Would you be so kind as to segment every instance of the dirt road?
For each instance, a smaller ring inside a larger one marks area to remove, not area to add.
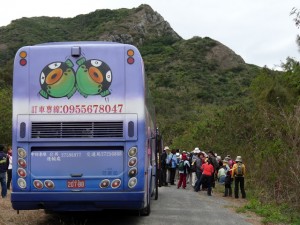
[[[207,196],[206,192],[194,192],[190,187],[186,189],[177,189],[176,186],[160,187],[158,200],[152,200],[151,205],[151,212],[150,216],[142,217],[138,216],[136,212],[128,211],[111,210],[94,213],[73,213],[62,215],[49,215],[44,213],[44,210],[20,211],[19,214],[11,208],[10,197],[10,191],[6,199],[0,199],[0,225],[59,225],[59,224],[66,225],[110,225],[108,224],[117,225],[121,224],[140,225],[160,225],[158,224],[166,225],[170,224],[175,225],[181,225],[187,223],[190,225],[197,225],[201,224],[212,225],[219,225],[217,224],[228,225],[236,224],[243,225],[261,225],[260,218],[253,214],[240,214],[236,213],[236,207],[240,207],[247,203],[245,199],[224,198],[221,193],[213,192],[212,196]]]

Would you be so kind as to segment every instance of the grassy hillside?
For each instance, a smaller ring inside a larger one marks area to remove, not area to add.
[[[162,17],[145,4],[133,9],[107,10],[98,10],[89,14],[66,19],[52,17],[24,18],[13,21],[10,25],[0,28],[0,62],[2,66],[0,70],[0,85],[10,88],[12,81],[12,67],[14,55],[18,48],[27,45],[32,45],[46,42],[67,41],[98,40],[118,41],[136,45],[140,50],[144,59],[149,84],[157,110],[158,125],[165,137],[165,142],[170,144],[185,131],[185,124],[197,118],[199,108],[207,104],[228,105],[236,103],[242,98],[247,96],[247,89],[259,69],[255,66],[246,64],[242,59],[228,48],[220,43],[207,37],[205,38],[196,37],[189,40],[183,40],[169,25]],[[11,142],[8,138],[4,142]]]

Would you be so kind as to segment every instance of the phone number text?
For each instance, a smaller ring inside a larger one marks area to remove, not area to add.
[[[116,104],[112,105],[108,104],[104,105],[98,105],[94,104],[96,105],[57,105],[51,106],[53,105],[45,106],[32,106],[31,109],[31,113],[34,114],[82,114],[101,113],[122,113],[123,111],[123,104]]]

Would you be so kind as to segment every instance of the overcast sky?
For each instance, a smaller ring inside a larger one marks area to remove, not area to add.
[[[185,39],[189,39],[194,36],[209,37],[222,43],[239,55],[248,63],[260,66],[266,66],[272,69],[284,62],[288,56],[300,61],[300,53],[296,44],[296,37],[300,32],[297,28],[290,13],[293,7],[300,9],[300,4],[299,0],[233,0],[124,0],[86,0],[82,1],[62,0],[41,1],[33,0],[10,0],[1,6],[0,11],[0,27],[8,25],[13,20],[18,19],[23,17],[56,16],[65,18],[92,12],[98,9],[108,9],[131,8],[137,7],[142,4],[148,4],[163,17],[180,36]]]

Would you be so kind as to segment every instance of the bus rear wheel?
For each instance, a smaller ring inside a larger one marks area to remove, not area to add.
[[[139,211],[139,215],[142,216],[149,216],[151,210],[150,206],[150,202],[149,202],[146,207],[140,210]]]

